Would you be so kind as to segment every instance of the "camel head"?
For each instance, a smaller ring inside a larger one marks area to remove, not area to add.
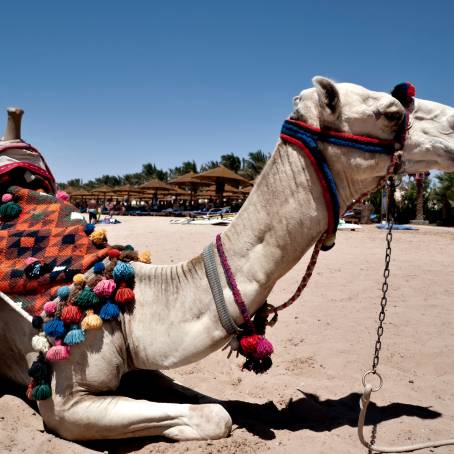
[[[389,94],[382,92],[375,92],[358,85],[349,83],[336,83],[326,78],[318,76],[313,78],[314,87],[303,91],[294,98],[294,111],[291,117],[319,127],[358,135],[390,140],[394,138],[404,119],[405,110],[401,102]],[[403,172],[414,173],[436,169],[446,171],[454,171],[454,109],[444,105],[420,99],[416,99],[410,110],[409,128],[403,152]],[[351,160],[360,160],[367,176],[377,176],[383,173],[382,160],[373,155],[360,156],[355,153],[351,156]],[[334,159],[345,159],[338,154]]]

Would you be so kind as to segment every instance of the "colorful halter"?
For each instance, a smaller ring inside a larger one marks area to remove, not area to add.
[[[328,214],[328,225],[321,250],[326,251],[332,248],[335,243],[335,237],[339,220],[340,212],[340,208],[336,184],[334,178],[326,160],[321,151],[318,144],[320,142],[325,142],[334,145],[356,149],[364,152],[384,154],[392,156],[396,150],[395,142],[354,135],[332,131],[325,131],[300,121],[288,119],[284,122],[280,136],[283,141],[294,144],[303,151],[313,166],[318,178],[323,191],[323,195]]]

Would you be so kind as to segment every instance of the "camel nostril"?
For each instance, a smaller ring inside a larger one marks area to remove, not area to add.
[[[396,123],[401,121],[403,118],[403,113],[399,111],[388,111],[383,114],[387,121],[388,120],[390,122]]]

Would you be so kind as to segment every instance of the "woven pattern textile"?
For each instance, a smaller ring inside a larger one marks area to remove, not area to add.
[[[71,214],[78,210],[69,203],[59,200],[52,196],[13,186],[9,191],[23,210],[18,218],[8,222],[0,222],[0,290],[17,302],[21,302],[24,309],[32,315],[40,314],[45,302],[55,297],[58,287],[65,283],[70,283],[75,274],[84,273],[97,262],[107,256],[107,248],[97,249],[85,233],[85,221],[81,219],[71,219]],[[26,261],[30,256],[47,265],[50,271],[37,279],[31,279],[25,275]]]

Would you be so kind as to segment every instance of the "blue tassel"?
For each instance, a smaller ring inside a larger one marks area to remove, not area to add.
[[[57,338],[62,337],[65,333],[65,327],[63,321],[57,318],[53,318],[55,319],[49,321],[44,324],[43,328],[46,334],[51,337]]]
[[[133,280],[134,278],[134,271],[133,267],[129,264],[124,262],[119,261],[114,268],[113,272],[113,276],[116,281],[122,281],[129,282]]]
[[[95,228],[95,225],[90,223],[87,223],[85,226],[84,230],[87,235],[89,235],[94,232]]]
[[[65,301],[69,296],[70,292],[70,288],[67,286],[61,286],[57,291],[57,296],[63,301]]]
[[[68,345],[74,345],[79,344],[85,341],[85,335],[84,330],[80,329],[79,325],[72,325],[70,330],[67,334],[64,339],[64,343]]]
[[[104,272],[105,268],[105,266],[103,262],[97,262],[93,267],[93,272],[96,274],[100,274]]]
[[[108,301],[101,307],[99,314],[102,320],[110,320],[117,319],[120,314],[120,310],[117,304]]]

